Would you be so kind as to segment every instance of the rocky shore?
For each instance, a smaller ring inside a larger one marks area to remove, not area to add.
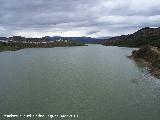
[[[149,46],[145,46],[143,47],[138,50],[133,51],[131,56],[128,56],[131,58],[135,60],[135,61],[139,61],[145,63],[148,67],[151,74],[158,78],[160,78],[160,48],[158,47]]]

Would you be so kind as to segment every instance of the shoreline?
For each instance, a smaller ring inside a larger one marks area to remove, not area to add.
[[[54,44],[43,44],[39,45],[33,44],[24,44],[22,43],[18,44],[20,43],[16,44],[12,44],[4,45],[0,46],[0,52],[11,51],[17,51],[22,49],[31,48],[47,48],[62,47],[71,47],[84,46],[88,46],[88,45],[81,43],[75,43],[69,42],[71,43],[62,43],[58,44],[60,43]]]
[[[155,53],[155,47],[150,46],[146,46],[142,48],[138,49],[140,50],[135,50],[131,52],[133,53],[129,56],[127,57],[129,58],[135,61],[135,62],[143,64],[147,67],[148,67],[148,69],[151,75],[159,79],[160,79],[160,75],[159,60],[159,53],[157,53],[157,50]]]
[[[160,70],[153,66],[152,63],[149,62],[143,59],[139,58],[134,58],[130,56],[127,57],[133,60],[137,63],[140,63],[147,67],[149,72],[150,72],[151,75],[159,79],[160,79]]]
[[[19,49],[11,50],[0,50],[0,54],[1,52],[12,51],[16,51],[20,50],[34,48],[32,49],[40,48],[44,49],[42,48],[51,48],[64,47],[80,47],[78,46],[56,46],[54,47],[28,47]],[[87,45],[79,45],[82,46],[89,46]]]

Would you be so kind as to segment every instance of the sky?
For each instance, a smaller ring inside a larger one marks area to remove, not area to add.
[[[134,32],[141,28],[146,27],[160,27],[160,0],[0,0],[0,36],[5,36],[7,37],[15,35],[20,35],[26,37],[32,37],[55,36],[80,36],[95,37],[116,36],[124,34],[129,34]]]

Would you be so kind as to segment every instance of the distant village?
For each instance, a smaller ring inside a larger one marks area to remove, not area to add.
[[[99,41],[97,39],[88,37],[69,37],[53,36],[54,37],[47,36],[40,38],[28,38],[20,36],[14,36],[12,37],[0,37],[0,52],[3,51],[13,51],[22,49],[27,48],[48,48],[59,47],[63,47],[80,46],[86,46],[86,44],[93,43],[99,43]]]
[[[40,38],[27,38],[19,36],[14,36],[12,37],[7,38],[5,37],[1,37],[0,40],[1,43],[27,43],[38,44],[42,43],[40,44],[44,43],[43,44],[47,43],[60,42],[69,42],[69,40],[65,39],[57,38],[57,40],[53,40],[55,41],[49,39],[49,37],[47,36]]]
[[[13,51],[22,49],[27,48],[45,48],[60,47],[64,47],[69,46],[67,47],[76,46],[85,46],[85,44],[81,42],[75,40],[71,40],[68,38],[64,38],[58,37],[53,39],[52,37],[44,36],[46,37],[38,38],[27,38],[20,36],[15,36],[7,38],[5,37],[0,37],[0,52],[3,51]]]

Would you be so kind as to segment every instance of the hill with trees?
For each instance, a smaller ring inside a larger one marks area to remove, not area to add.
[[[160,27],[158,28],[153,28],[145,27],[147,28],[143,28],[132,34],[117,36],[118,37],[113,37],[109,39],[105,40],[105,42],[103,42],[103,45],[110,46],[114,46],[129,47],[141,47],[146,45],[155,46],[160,46]]]

